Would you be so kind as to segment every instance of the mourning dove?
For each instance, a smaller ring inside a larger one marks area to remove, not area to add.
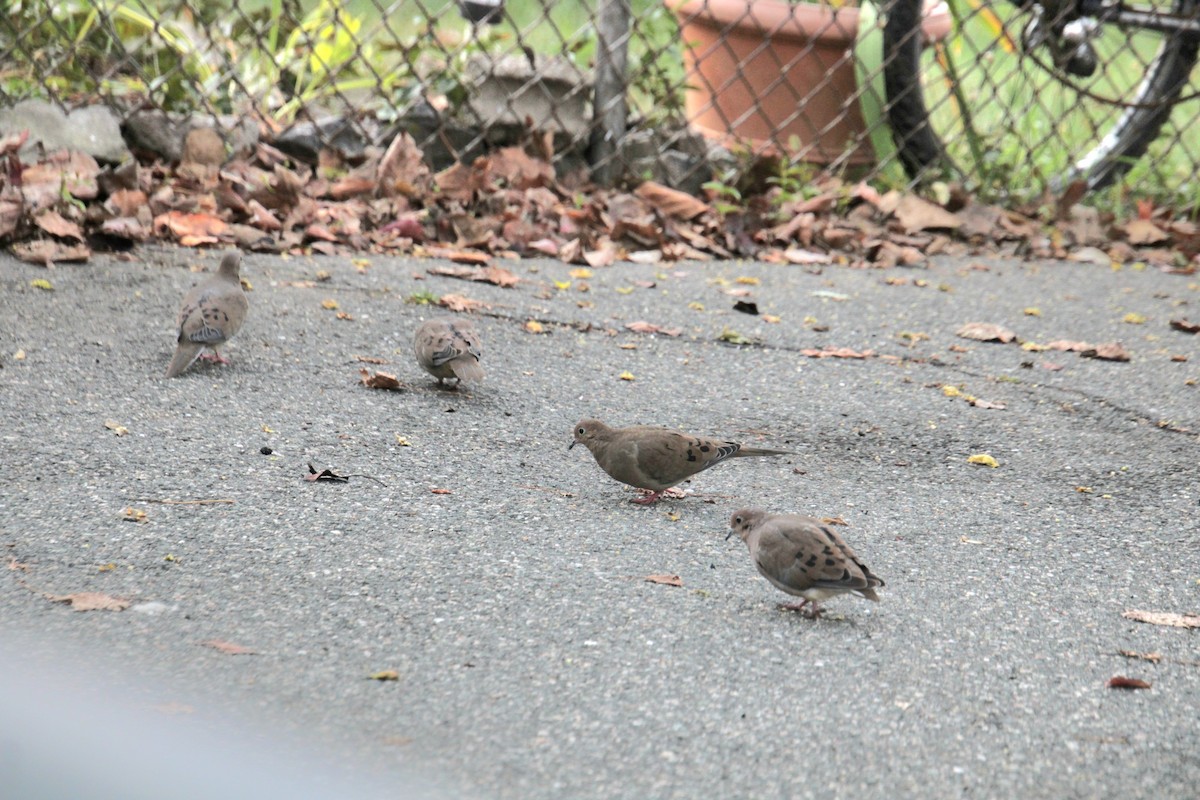
[[[692,476],[729,458],[737,457],[787,455],[788,451],[747,447],[735,442],[702,438],[678,431],[648,426],[638,426],[614,429],[595,419],[585,419],[575,426],[569,450],[579,443],[588,448],[601,468],[616,480],[647,492],[644,496],[631,501],[645,505],[656,502],[664,491]]]
[[[800,603],[780,606],[790,610],[800,610],[809,604],[811,617],[816,618],[821,614],[818,602],[843,593],[851,593],[875,602],[879,599],[873,588],[886,585],[862,563],[837,532],[817,519],[799,515],[773,515],[759,509],[741,509],[733,514],[728,538],[736,532],[746,544],[757,569],[772,584],[786,593],[804,598]]]
[[[248,301],[240,283],[239,269],[242,256],[236,251],[223,256],[217,273],[194,287],[185,295],[178,317],[177,348],[166,373],[167,378],[178,376],[193,363],[206,347],[213,351],[213,359],[222,363],[230,363],[216,351],[242,327],[248,308]]]
[[[414,353],[420,366],[438,379],[440,386],[449,378],[457,379],[456,386],[463,381],[482,381],[485,373],[479,362],[482,355],[481,339],[470,320],[442,318],[427,321],[417,329],[414,339]]]

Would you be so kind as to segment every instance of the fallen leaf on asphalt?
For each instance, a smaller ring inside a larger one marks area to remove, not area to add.
[[[360,362],[379,365],[388,363],[386,359],[383,358],[357,355],[356,360]]]
[[[586,280],[592,278],[594,273],[590,268],[576,268],[569,271],[570,277],[577,280]]]
[[[1170,328],[1184,333],[1193,334],[1200,333],[1200,323],[1194,323],[1190,322],[1186,319],[1174,319],[1169,322]]]
[[[753,339],[748,338],[728,327],[725,327],[717,338],[720,341],[736,345],[746,345],[755,343]]]
[[[321,307],[327,310],[335,310],[339,308],[338,302],[334,299],[330,298],[331,299],[326,299],[321,302]]]
[[[382,682],[387,681],[399,681],[399,673],[395,670],[384,670],[368,675],[366,678]]]
[[[1080,352],[1081,357],[1102,360],[1121,362],[1126,362],[1130,361],[1130,355],[1119,342],[1113,342],[1098,345]]]
[[[128,601],[97,592],[81,592],[64,595],[46,595],[47,599],[53,602],[61,602],[70,604],[73,610],[82,612],[89,611],[123,611],[130,605]]]
[[[30,280],[30,286],[46,291],[54,291],[54,288],[50,281],[42,278]]]
[[[1113,676],[1107,683],[1107,688],[1134,689],[1147,689],[1151,688],[1151,684],[1145,681],[1124,676]]]
[[[354,321],[355,318],[347,312],[340,311],[335,315],[337,319],[345,321]]]
[[[869,350],[858,351],[848,348],[827,347],[819,350],[815,349],[801,349],[800,354],[806,357],[813,358],[867,359],[875,355],[873,350]]]
[[[849,524],[843,517],[840,516],[836,517],[821,517],[821,523],[828,525],[849,526]]]
[[[1127,658],[1149,661],[1158,664],[1162,659],[1162,655],[1156,652],[1146,653],[1130,650],[1119,650],[1118,654]]]
[[[1147,318],[1142,314],[1134,312],[1129,312],[1122,317],[1122,321],[1127,324],[1143,324],[1146,322]]]
[[[12,244],[10,248],[11,252],[24,262],[50,267],[58,262],[88,261],[91,255],[91,250],[84,244],[70,245],[50,239],[37,240]]]
[[[439,305],[446,308],[451,311],[457,313],[477,311],[481,309],[490,308],[486,303],[457,294],[447,294],[440,297],[438,301]]]
[[[652,574],[643,579],[647,582],[677,587],[682,587],[683,583],[680,576],[668,574]]]
[[[1040,317],[1042,313],[1039,308],[1033,307],[1027,307],[1023,309],[1023,314],[1029,316]]]
[[[1094,493],[1094,489],[1092,487],[1081,485],[1075,487],[1075,491],[1079,493],[1089,494]]]
[[[734,305],[733,310],[735,311],[752,315],[758,315],[759,311],[756,303],[754,302],[738,300]]]
[[[388,390],[401,390],[401,385],[396,376],[385,372],[380,371],[372,373],[366,369],[360,369],[361,383],[368,388]]]
[[[211,648],[228,655],[248,655],[255,654],[255,651],[251,648],[221,640],[214,640],[201,641],[199,645]]]
[[[468,267],[442,266],[428,269],[428,274],[450,277],[477,282],[485,282],[506,288],[514,286],[519,282],[519,278],[509,270],[497,266],[477,267]]]
[[[631,372],[627,371],[622,371],[618,376],[619,379],[625,381],[635,381],[635,376]]]
[[[447,495],[452,494],[452,490],[444,488],[435,488],[430,489],[432,494],[441,495]]]
[[[1005,403],[992,402],[970,396],[967,401],[970,405],[981,409],[1004,410],[1007,408]]]
[[[682,334],[682,329],[678,328],[667,328],[645,321],[641,320],[625,324],[625,328],[636,333],[647,334],[660,334],[670,337],[677,337]]]
[[[312,482],[327,482],[348,483],[349,478],[344,476],[338,475],[327,468],[318,472],[310,462],[308,465],[309,474],[304,476],[304,480]]]
[[[987,466],[991,468],[995,468],[999,466],[998,461],[990,455],[985,453],[973,454],[967,459],[968,463],[973,464]]]
[[[777,324],[781,321],[781,317],[775,315],[769,314],[762,314],[762,320],[767,323],[772,324]]]
[[[523,325],[523,329],[527,332],[533,334],[543,334],[548,332],[544,325],[536,320],[530,319]]]
[[[1169,612],[1161,612],[1138,610],[1127,610],[1122,613],[1122,617],[1127,619],[1162,626],[1189,628],[1200,628],[1200,614],[1184,614]]]
[[[894,215],[904,228],[907,234],[929,229],[955,229],[964,224],[959,216],[915,195],[908,194],[901,198],[895,210]]]
[[[115,435],[120,436],[124,436],[129,432],[127,428],[114,420],[108,420],[104,423],[104,427],[114,432]]]
[[[984,543],[982,541],[969,538],[964,535],[960,535],[960,542],[975,545],[981,545]]]
[[[1091,348],[1090,344],[1082,341],[1056,340],[1045,345],[1046,349],[1050,349],[1071,352],[1081,352]]]
[[[1016,337],[1015,333],[1008,329],[996,324],[977,322],[972,322],[964,325],[955,333],[958,337],[981,341],[994,341],[1002,343],[1012,342]]]
[[[122,512],[122,520],[141,524],[148,522],[148,517],[145,511],[131,507],[126,507]]]

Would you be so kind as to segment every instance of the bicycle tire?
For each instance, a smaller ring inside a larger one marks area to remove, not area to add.
[[[1050,176],[1050,185],[1056,189],[1083,179],[1090,190],[1101,188],[1120,178],[1156,139],[1188,81],[1200,47],[1200,37],[1163,35],[1162,43],[1153,59],[1145,64],[1144,76],[1132,97],[1124,99],[1124,110],[1107,131],[1096,131],[1093,140],[1060,174]],[[969,174],[959,166],[931,119],[922,84],[922,51],[925,46],[920,30],[924,0],[894,0],[888,5],[884,30],[885,82],[889,121],[900,160],[911,178],[920,179],[931,174],[961,178]],[[1188,16],[1196,15],[1200,0],[1172,0],[1172,13]],[[1034,54],[1023,54],[1019,47],[1010,57],[1029,60]]]

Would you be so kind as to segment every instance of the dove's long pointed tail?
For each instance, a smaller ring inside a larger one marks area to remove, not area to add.
[[[175,377],[182,373],[194,362],[204,348],[200,345],[186,342],[180,342],[168,367],[166,374],[167,378]]]

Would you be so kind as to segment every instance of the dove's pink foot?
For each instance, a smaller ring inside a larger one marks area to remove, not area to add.
[[[212,353],[203,353],[196,359],[226,365],[231,364],[230,360],[222,356],[217,351]]]
[[[642,496],[632,498],[630,502],[642,505],[649,505],[657,502],[663,493],[642,489],[637,490],[644,493]]]
[[[780,604],[779,608],[783,610],[803,612],[812,619],[816,619],[820,617],[821,611],[817,603],[806,599],[799,603],[787,604]]]

